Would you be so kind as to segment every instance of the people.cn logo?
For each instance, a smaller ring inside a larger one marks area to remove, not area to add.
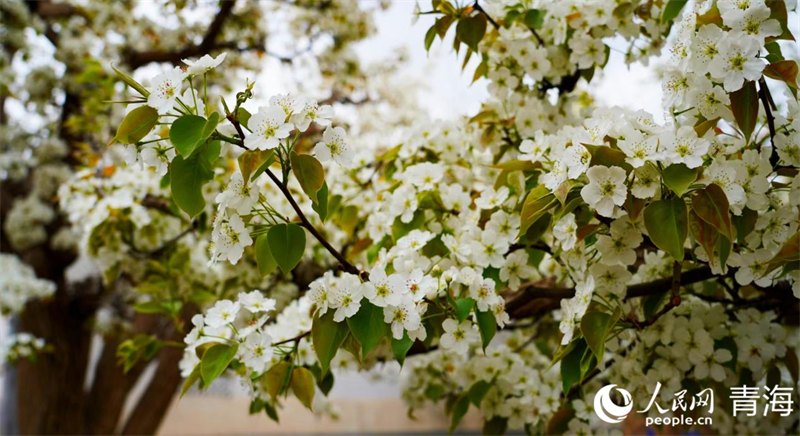
[[[617,385],[611,384],[600,389],[595,396],[594,401],[594,410],[599,418],[608,423],[618,423],[624,420],[631,411],[633,407],[632,399],[630,393],[624,389],[620,388],[615,389],[622,395],[624,406],[617,406],[611,399],[611,390]]]

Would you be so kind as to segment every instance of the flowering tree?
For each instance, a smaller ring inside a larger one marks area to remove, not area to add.
[[[403,393],[410,412],[429,402],[444,402],[453,431],[471,406],[481,410],[488,435],[523,429],[530,434],[608,432],[594,411],[590,394],[609,382],[624,387],[647,414],[659,417],[675,397],[712,389],[714,431],[721,433],[787,433],[798,427],[798,414],[734,415],[725,398],[730,386],[798,384],[797,325],[800,290],[800,236],[798,230],[800,131],[795,37],[788,31],[789,7],[783,1],[628,2],[495,2],[462,4],[436,0],[417,15],[434,21],[424,38],[426,47],[454,32],[454,51],[480,59],[474,78],[487,77],[491,96],[476,116],[449,124],[388,117],[382,109],[410,104],[402,96],[379,94],[384,103],[359,106],[350,116],[338,102],[354,103],[347,91],[370,85],[350,79],[353,64],[341,60],[342,43],[364,36],[349,20],[368,20],[354,7],[343,12],[325,1],[312,10],[344,18],[331,30],[334,40],[319,67],[337,86],[328,102],[295,92],[260,98],[258,82],[229,90],[213,83],[218,73],[247,61],[249,55],[203,54],[228,45],[147,59],[180,65],[138,81],[117,67],[111,77],[100,62],[87,81],[102,73],[109,85],[105,92],[89,88],[93,111],[110,111],[98,100],[116,100],[126,111],[113,119],[114,132],[91,132],[124,156],[127,166],[104,156],[65,176],[57,189],[58,213],[32,193],[3,218],[11,251],[63,240],[48,233],[50,223],[62,223],[80,253],[96,260],[110,301],[94,297],[81,315],[109,334],[91,395],[106,370],[131,383],[151,359],[159,359],[153,386],[145,393],[168,403],[183,375],[181,395],[195,386],[204,389],[222,375],[238,378],[251,395],[250,411],[278,420],[283,399],[290,394],[316,413],[336,413],[327,397],[339,368],[371,368],[396,362],[407,367]],[[591,78],[620,44],[628,62],[644,62],[669,47],[662,83],[665,124],[642,111],[597,107],[591,98]],[[45,341],[16,339],[30,355],[58,356],[59,345],[28,313],[53,309],[60,288],[47,267],[10,255],[3,259],[17,271],[2,287],[15,290],[13,310],[31,298],[56,294],[50,302],[28,302],[20,327]],[[154,404],[141,401],[123,432],[153,432],[159,421],[138,427]],[[19,154],[15,180],[36,176],[45,166]],[[143,65],[144,54],[115,46],[130,69]],[[118,307],[107,322],[97,322],[98,307]],[[48,225],[14,236],[9,227],[43,223]],[[88,338],[89,332],[70,325],[66,333]],[[163,319],[167,333],[152,330]]]

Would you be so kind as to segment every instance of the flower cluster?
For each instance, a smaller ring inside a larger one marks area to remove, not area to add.
[[[22,262],[16,255],[8,254],[0,254],[0,270],[4,271],[0,279],[0,311],[4,314],[21,312],[28,301],[32,299],[45,299],[53,295],[56,290],[56,285],[51,281],[37,277],[32,267]]]
[[[47,351],[48,347],[44,340],[25,332],[9,335],[0,344],[0,363],[15,363],[22,359],[27,359],[34,363],[40,354]]]

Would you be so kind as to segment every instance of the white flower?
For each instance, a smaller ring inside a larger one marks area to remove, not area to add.
[[[238,294],[238,301],[244,308],[253,313],[264,312],[268,312],[274,310],[276,306],[276,300],[269,298],[265,298],[261,291],[255,290],[248,293],[243,292]]]
[[[405,289],[414,301],[420,301],[427,295],[435,291],[438,285],[436,280],[432,277],[425,275],[421,269],[417,268],[412,271],[405,279]]]
[[[625,266],[634,264],[637,258],[635,250],[643,240],[638,230],[630,224],[630,220],[626,217],[614,221],[611,225],[610,235],[599,235],[595,244],[599,254],[600,254],[599,261],[606,265],[611,265],[620,264]]]
[[[440,338],[440,344],[443,349],[451,351],[458,354],[466,354],[470,345],[478,340],[478,334],[473,328],[471,321],[465,320],[459,324],[455,319],[448,318],[441,324],[445,332]]]
[[[332,159],[341,166],[348,168],[353,165],[354,153],[350,146],[345,142],[346,134],[344,129],[340,127],[336,127],[328,126],[323,134],[322,141],[316,144],[314,151],[316,156],[319,160],[324,162]]]
[[[260,190],[258,185],[254,184],[245,184],[241,172],[234,172],[231,176],[230,180],[224,191],[218,194],[215,199],[220,210],[227,208],[234,209],[238,215],[246,215],[251,212],[253,206],[258,200]]]
[[[414,188],[410,185],[402,185],[391,194],[391,200],[389,204],[389,211],[393,217],[400,216],[403,223],[410,223],[412,220],[417,209],[418,202]]]
[[[782,161],[789,165],[796,167],[800,167],[800,135],[798,132],[794,132],[788,135],[781,133],[776,134],[774,140],[778,155]]]
[[[509,247],[509,240],[491,229],[487,229],[481,232],[480,240],[472,241],[471,246],[472,260],[478,265],[482,267],[486,267],[490,265],[496,268],[502,268],[504,261],[504,257]]]
[[[307,130],[311,122],[314,122],[319,125],[324,126],[329,126],[334,113],[333,108],[329,105],[319,106],[317,102],[308,98],[303,103],[299,110],[292,115],[292,121],[299,131],[303,132]]]
[[[703,159],[707,154],[710,145],[708,141],[697,137],[697,133],[692,126],[681,126],[676,133],[669,131],[661,135],[661,158],[668,164],[683,163],[689,168],[696,168],[702,165]]]
[[[719,52],[719,46],[721,42],[726,34],[719,26],[712,24],[706,24],[701,27],[693,39],[691,47],[691,52],[690,68],[698,75],[704,76],[709,70],[710,63],[712,62]]]
[[[738,90],[742,87],[745,80],[752,81],[758,80],[765,65],[761,60],[756,57],[760,49],[760,45],[757,39],[744,35],[737,37],[727,37],[720,45],[720,51],[709,65],[709,69],[713,78],[723,81],[724,87],[727,92],[733,92]]]
[[[509,188],[503,185],[500,189],[496,190],[492,188],[486,188],[481,192],[481,196],[477,199],[475,201],[476,206],[480,209],[492,209],[501,206],[509,196]]]
[[[244,223],[239,215],[232,215],[226,221],[220,212],[216,221],[212,233],[212,240],[214,243],[214,255],[213,259],[221,258],[226,259],[235,265],[241,259],[245,247],[250,246],[253,242],[246,228]]]
[[[369,273],[369,282],[364,283],[364,289],[363,294],[373,305],[380,307],[385,307],[388,305],[398,306],[402,296],[405,290],[405,282],[401,276],[397,274],[392,274],[387,276],[383,268],[375,267]]]
[[[689,93],[689,98],[693,104],[706,119],[711,120],[720,117],[727,118],[731,118],[731,113],[727,106],[731,103],[728,95],[722,87],[716,86],[704,76],[700,76],[692,83],[692,87]]]
[[[427,162],[424,162],[407,167],[403,174],[405,180],[416,186],[419,191],[433,190],[438,182],[442,180],[445,170],[440,164],[435,164]]]
[[[208,53],[196,61],[191,61],[187,59],[183,59],[183,63],[187,65],[187,73],[191,75],[196,75],[203,74],[220,65],[225,60],[227,53],[223,52],[215,58],[212,58]]]
[[[337,282],[338,285],[335,291],[333,307],[336,307],[333,320],[339,322],[356,314],[360,308],[360,304],[363,294],[362,284],[357,276],[344,272]]]
[[[562,159],[567,168],[567,174],[569,179],[576,179],[586,172],[589,167],[592,156],[588,149],[574,141],[574,145],[566,149],[562,155]]]
[[[718,349],[710,352],[712,350],[706,350],[702,354],[700,361],[695,364],[694,375],[698,380],[702,380],[710,376],[710,377],[718,382],[722,382],[727,377],[723,367],[719,364],[728,362],[732,359],[732,355],[730,351],[726,349]]]
[[[207,314],[204,319],[206,325],[215,328],[223,327],[235,320],[240,308],[240,303],[229,300],[221,300],[216,302],[212,308],[208,310]]]
[[[658,143],[658,138],[654,136],[646,135],[635,129],[627,129],[624,133],[624,139],[619,139],[618,144],[619,148],[626,154],[626,162],[635,168],[642,167],[647,162],[652,160],[656,154]]]
[[[182,84],[185,75],[179,67],[176,67],[171,70],[157,76],[152,79],[152,85],[146,89],[150,92],[147,102],[147,105],[157,110],[159,114],[163,115],[170,111],[174,106],[179,95],[181,94]]]
[[[610,167],[600,166],[593,166],[586,172],[590,183],[581,189],[581,196],[586,203],[595,208],[601,216],[612,217],[614,212],[615,206],[622,206],[627,198],[627,188],[625,185],[626,174],[623,168],[615,166]]]
[[[485,312],[489,310],[490,306],[494,306],[495,303],[498,297],[495,291],[495,283],[493,279],[489,278],[484,278],[475,282],[470,288],[470,297],[475,300],[478,310]]]
[[[596,39],[585,33],[576,32],[569,41],[568,45],[572,51],[570,55],[570,63],[577,64],[579,69],[586,69],[595,65],[601,65],[605,59],[605,52],[606,48],[601,39]]]
[[[411,332],[420,329],[421,318],[415,307],[414,303],[410,297],[407,295],[395,305],[391,305],[384,307],[384,322],[391,324],[392,337],[395,339],[402,339],[404,330]]]
[[[569,213],[561,218],[553,227],[553,235],[560,244],[563,250],[571,250],[575,245],[577,241],[577,225],[575,220],[575,216],[573,213]]]
[[[335,286],[336,281],[332,271],[326,271],[323,276],[313,281],[309,286],[308,298],[315,304],[319,315],[324,315],[327,311],[333,300],[335,294],[336,284]]]
[[[530,279],[537,275],[537,269],[528,264],[528,253],[523,250],[517,250],[507,256],[503,266],[498,273],[501,280],[508,283],[508,287],[513,290],[518,290],[522,279]]]
[[[660,173],[656,167],[650,163],[642,167],[636,168],[633,173],[634,179],[631,188],[632,195],[637,198],[643,199],[655,197],[660,191],[661,184]]]
[[[562,319],[559,326],[559,329],[563,335],[561,342],[561,345],[567,345],[571,340],[573,335],[575,324],[575,314],[576,302],[572,299],[562,299],[560,303],[562,314]]]
[[[402,251],[405,252],[417,251],[424,247],[435,235],[428,231],[423,231],[416,229],[414,229],[406,235],[397,240],[396,246]]]
[[[770,19],[771,13],[771,9],[763,3],[753,1],[749,7],[740,14],[726,14],[728,17],[725,24],[734,30],[754,38],[758,41],[759,46],[763,45],[767,37],[776,37],[782,34],[781,24],[775,19]]]
[[[293,127],[291,123],[286,123],[286,114],[281,107],[273,106],[263,106],[259,108],[258,112],[252,115],[247,125],[251,129],[252,133],[245,138],[245,147],[251,150],[257,149],[262,150],[272,149],[278,147],[280,140],[288,137]]]
[[[266,366],[271,360],[273,355],[272,342],[270,335],[263,333],[256,332],[247,336],[242,347],[242,360],[244,364],[254,372],[259,373],[263,372]]]
[[[278,94],[270,97],[269,102],[270,106],[275,107],[280,107],[284,112],[285,116],[289,116],[293,114],[298,108],[300,102],[294,98],[295,97],[288,93],[286,94]]]
[[[529,139],[523,140],[520,145],[520,151],[525,154],[520,156],[520,159],[526,159],[535,162],[539,161],[548,147],[545,138],[545,134],[540,130],[535,133],[533,140]]]

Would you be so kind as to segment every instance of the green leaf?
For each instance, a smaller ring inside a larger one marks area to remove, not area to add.
[[[588,374],[597,366],[598,361],[594,352],[588,347],[581,358],[580,365],[580,378],[581,382],[585,379]]]
[[[274,150],[248,150],[241,154],[238,159],[239,167],[245,181],[252,181],[256,179],[265,172],[268,167],[274,162],[275,154]]]
[[[316,201],[312,202],[312,208],[318,215],[323,223],[327,217],[328,213],[328,205],[329,193],[327,183],[324,181],[322,186],[319,190],[316,195]]]
[[[382,338],[389,333],[389,325],[383,321],[384,316],[382,308],[375,305],[366,300],[362,300],[360,309],[355,315],[347,319],[347,324],[350,328],[351,333],[358,341],[361,345],[361,352],[364,359],[369,352],[377,346]]]
[[[284,386],[287,384],[292,364],[286,361],[281,361],[272,366],[264,375],[262,379],[266,389],[272,398],[276,398],[282,391]]]
[[[765,276],[774,270],[788,263],[800,261],[800,231],[798,231],[790,237],[787,241],[768,263],[766,271],[762,274]]]
[[[484,435],[504,435],[507,430],[508,418],[505,418],[498,415],[493,417],[489,420],[484,422],[482,433]]]
[[[203,382],[208,387],[216,378],[220,376],[229,365],[236,355],[238,348],[238,344],[226,345],[228,344],[216,344],[205,351],[201,360],[201,374]]]
[[[592,158],[590,162],[590,166],[602,165],[608,167],[616,166],[622,168],[629,174],[634,169],[626,160],[626,156],[622,151],[603,145],[581,144],[590,151]]]
[[[582,338],[572,341],[576,343],[567,354],[565,354],[561,361],[561,372],[563,392],[567,393],[572,385],[580,381],[581,377],[581,361],[584,354],[587,349],[586,341]]]
[[[476,318],[482,340],[482,345],[484,352],[495,335],[497,330],[497,323],[494,314],[490,311],[480,311],[476,310]]]
[[[305,249],[306,241],[305,231],[299,226],[295,224],[279,224],[270,228],[267,237],[269,247],[274,259],[283,273],[287,275],[292,271],[302,258]]]
[[[471,386],[468,392],[469,399],[472,404],[479,408],[482,401],[488,391],[492,386],[488,381],[480,380]]]
[[[266,415],[276,423],[280,423],[279,418],[277,411],[273,405],[269,403],[265,403],[264,407]]]
[[[689,228],[694,238],[703,248],[709,259],[709,263],[713,266],[716,262],[715,251],[719,237],[719,232],[711,225],[700,218],[694,210],[689,210]]]
[[[201,379],[201,364],[197,364],[194,368],[190,375],[186,379],[183,383],[179,399],[183,397],[188,391],[197,381]]]
[[[142,140],[155,126],[159,118],[158,112],[150,106],[140,106],[127,114],[118,128],[115,136],[111,142],[118,142],[124,144],[134,144]]]
[[[679,16],[680,12],[689,0],[668,0],[665,5],[664,10],[662,14],[661,21],[663,23],[674,20]]]
[[[471,17],[462,18],[458,23],[456,29],[457,38],[464,43],[476,53],[478,50],[478,45],[485,35],[487,26],[487,20],[485,14],[478,14]]]
[[[429,51],[432,44],[437,34],[436,27],[435,23],[429,29],[426,33],[424,41],[426,51]]]
[[[329,310],[325,315],[314,317],[311,333],[313,345],[319,362],[322,374],[325,375],[330,367],[330,363],[335,356],[338,350],[342,345],[347,337],[349,331],[347,324],[333,321],[333,311]]]
[[[128,85],[135,90],[141,94],[142,96],[147,97],[150,95],[150,92],[145,89],[143,85],[134,80],[132,77],[116,68],[112,63],[111,67],[119,78]]]
[[[324,169],[318,160],[312,156],[303,154],[301,155],[293,151],[290,155],[290,160],[293,171],[304,192],[309,196],[313,203],[317,203],[317,193],[322,187],[325,181]]]
[[[256,239],[255,243],[256,259],[259,272],[263,277],[273,272],[277,266],[277,262],[272,255],[271,252],[266,234],[262,234]]]
[[[712,225],[719,233],[725,236],[728,240],[733,241],[736,237],[734,229],[731,222],[728,200],[722,188],[712,182],[706,188],[696,191],[692,196],[692,208],[697,213],[698,217]]]
[[[798,73],[798,64],[792,60],[781,60],[767,65],[763,71],[764,75],[776,80],[782,81],[794,89],[798,89],[797,79]]]
[[[156,301],[146,301],[148,302],[141,303],[134,306],[134,310],[139,313],[150,314],[162,313],[166,312],[164,306],[160,302]]]
[[[524,21],[526,26],[532,29],[538,30],[542,28],[544,20],[544,11],[537,9],[529,9],[525,14]]]
[[[391,345],[394,357],[402,368],[405,358],[408,352],[413,345],[414,341],[409,338],[407,332],[404,332],[403,338],[399,340],[391,338]]]
[[[315,383],[313,375],[309,370],[303,367],[297,367],[292,371],[291,385],[293,393],[300,401],[304,406],[311,410],[315,391]]]
[[[554,195],[548,191],[545,186],[540,185],[529,192],[523,204],[521,215],[521,220],[520,229],[518,234],[518,238],[526,234],[529,227],[550,209],[558,204],[558,201]]]
[[[455,312],[458,322],[460,323],[464,321],[472,310],[475,302],[472,298],[461,298],[453,301],[451,298],[451,305]]]
[[[185,157],[189,157],[201,140],[206,123],[205,118],[195,115],[184,115],[174,121],[170,129],[169,135],[170,139],[178,154]]]
[[[737,124],[744,135],[747,144],[749,144],[752,133],[758,120],[759,104],[758,94],[756,90],[755,82],[751,81],[746,81],[741,89],[734,92],[730,93],[731,108]]]
[[[214,173],[209,162],[203,158],[200,154],[196,154],[186,159],[182,156],[176,155],[170,165],[169,171],[170,175],[170,182],[172,197],[176,204],[191,217],[198,215],[205,207],[205,199],[202,192],[202,186],[213,178]]]
[[[800,381],[800,363],[797,356],[795,349],[792,347],[788,347],[786,351],[786,357],[784,360],[785,365],[787,368],[796,386]]]
[[[788,27],[788,15],[785,0],[767,0],[766,5],[770,8],[771,12],[769,18],[777,20],[781,26],[782,32],[779,36],[766,38],[766,42],[777,40],[789,40],[793,41],[795,40],[791,32]]]
[[[598,362],[602,362],[603,358],[606,340],[611,329],[616,323],[622,313],[618,311],[612,314],[595,310],[588,310],[581,319],[580,328],[583,335],[588,346],[595,355]]]
[[[663,170],[662,174],[664,182],[673,192],[680,197],[687,191],[689,187],[697,178],[699,169],[691,169],[683,164],[673,164]]]
[[[463,395],[457,399],[452,409],[451,422],[448,430],[448,434],[452,434],[458,426],[461,421],[466,414],[469,408],[470,401],[468,395]]]
[[[736,228],[737,239],[740,244],[744,242],[744,240],[755,228],[756,222],[758,218],[758,213],[751,209],[744,207],[740,216],[733,216],[732,220],[735,228]]]
[[[688,233],[688,221],[686,205],[681,198],[673,197],[672,198],[653,202],[644,209],[644,221],[650,238],[657,247],[668,253],[679,262],[684,260],[684,249],[683,245]]]

